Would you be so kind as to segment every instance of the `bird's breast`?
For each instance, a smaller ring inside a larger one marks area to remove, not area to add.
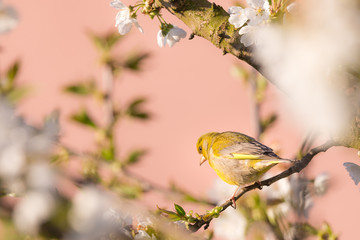
[[[210,165],[221,179],[229,184],[236,185],[240,186],[258,181],[261,176],[275,164],[273,164],[270,166],[264,166],[264,168],[256,168],[252,167],[253,163],[251,160],[242,160],[222,158],[214,158],[209,160]]]

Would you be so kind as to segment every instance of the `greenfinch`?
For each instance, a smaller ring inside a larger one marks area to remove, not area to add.
[[[274,153],[272,149],[262,144],[251,137],[241,133],[228,131],[220,133],[216,132],[212,132],[202,135],[197,142],[197,150],[201,156],[200,165],[207,161],[221,179],[227,183],[233,185],[241,186],[258,181],[267,171],[277,164],[285,162],[292,162],[292,160],[281,158]],[[234,198],[238,189],[237,188],[232,198],[234,208],[235,206]]]

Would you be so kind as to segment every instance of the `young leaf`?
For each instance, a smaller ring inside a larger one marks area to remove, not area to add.
[[[261,121],[260,125],[261,123],[262,132],[264,132],[270,127],[274,124],[277,119],[277,115],[275,114],[271,114],[270,116],[262,120]]]
[[[161,208],[157,206],[159,212],[163,214],[170,219],[170,220],[175,221],[181,220],[181,217],[177,214],[179,213],[175,213],[175,212],[164,209]]]
[[[141,65],[145,59],[146,59],[151,55],[148,53],[133,53],[127,58],[124,64],[124,67],[131,70],[138,71],[141,69]]]
[[[142,156],[146,154],[146,150],[136,150],[132,152],[129,155],[126,160],[126,164],[133,164],[138,162]]]
[[[183,216],[187,215],[186,214],[185,210],[179,205],[175,203],[174,202],[175,209],[178,214],[178,215]]]
[[[86,96],[95,92],[96,86],[95,82],[93,80],[85,82],[79,83],[67,86],[64,90],[69,93],[85,96]]]
[[[139,98],[130,103],[130,104],[127,109],[126,113],[130,116],[136,118],[143,119],[147,119],[149,118],[149,114],[141,110],[140,109],[142,105],[145,101],[145,99],[143,98]]]
[[[11,102],[15,103],[22,99],[29,93],[30,89],[27,87],[15,87],[17,88],[13,88],[10,92],[7,93],[7,99]]]
[[[108,51],[120,40],[122,36],[116,32],[112,32],[104,36],[100,36],[93,33],[91,33],[89,34],[95,46],[101,51]]]
[[[94,128],[97,128],[96,124],[94,122],[86,111],[85,109],[84,109],[79,112],[79,113],[72,115],[71,119],[74,120],[74,121],[84,125],[87,126]]]
[[[102,158],[109,162],[114,160],[114,158],[115,158],[113,149],[106,148],[101,150],[101,154]]]
[[[10,82],[13,82],[15,78],[16,77],[20,66],[20,63],[21,62],[17,61],[8,69],[7,73],[7,77]]]

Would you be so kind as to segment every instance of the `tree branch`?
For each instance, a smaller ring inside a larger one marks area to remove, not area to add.
[[[246,193],[252,190],[257,189],[262,189],[263,186],[269,186],[275,182],[281,179],[289,176],[295,173],[298,173],[307,166],[310,162],[318,153],[327,151],[330,147],[337,146],[339,144],[331,140],[321,145],[310,150],[301,160],[297,161],[288,169],[275,176],[265,180],[259,182],[255,182],[254,184],[244,187],[237,193],[235,197],[235,201],[242,197]],[[202,215],[198,221],[188,227],[192,232],[196,232],[198,230],[204,225],[204,229],[207,229],[214,216]],[[216,208],[221,209],[217,212],[220,213],[232,205],[232,200],[229,200],[224,203]]]
[[[261,72],[259,66],[254,61],[252,57],[251,48],[246,48],[240,41],[240,35],[233,25],[228,22],[229,14],[220,6],[205,0],[155,0],[155,6],[164,8],[174,15],[187,25],[192,31],[193,35],[199,36],[211,42],[215,46],[219,48],[223,51],[223,55],[229,53],[246,62]]]

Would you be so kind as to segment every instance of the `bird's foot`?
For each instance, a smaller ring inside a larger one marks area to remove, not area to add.
[[[236,208],[236,203],[234,195],[230,200],[231,201],[231,205],[235,210]]]
[[[259,186],[257,188],[260,190],[262,190],[263,186],[261,185],[259,181],[256,181],[258,182],[254,182]]]

